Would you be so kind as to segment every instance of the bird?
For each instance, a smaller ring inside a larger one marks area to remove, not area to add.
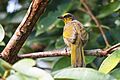
[[[89,37],[88,33],[83,26],[81,22],[78,21],[75,17],[75,16],[70,13],[67,13],[63,14],[64,15],[57,17],[62,20],[63,20],[63,21],[65,25],[64,24],[63,35],[63,39],[65,43],[70,49],[71,51],[70,50],[71,56],[71,66],[75,68],[78,67],[84,67],[86,66],[85,61],[84,51],[84,47],[87,42]]]

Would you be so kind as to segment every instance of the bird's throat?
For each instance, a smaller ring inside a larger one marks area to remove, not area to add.
[[[65,24],[66,24],[72,21],[72,19],[66,18],[63,20]]]

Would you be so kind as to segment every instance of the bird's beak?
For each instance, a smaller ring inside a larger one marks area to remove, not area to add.
[[[63,16],[60,16],[56,18],[63,19]]]

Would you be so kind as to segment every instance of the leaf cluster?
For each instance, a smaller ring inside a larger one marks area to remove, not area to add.
[[[54,80],[52,79],[59,80],[88,80],[86,79],[93,80],[120,80],[120,64],[119,66],[120,58],[120,50],[117,50],[107,57],[100,57],[86,56],[86,58],[87,68],[70,68],[70,57],[59,57],[51,58],[37,59],[36,61],[31,59],[24,59],[19,61],[12,65],[8,63],[1,59],[0,60],[0,77],[5,78],[8,80]],[[85,48],[86,49],[104,48],[106,46],[103,38],[98,28],[95,23],[87,13],[81,10],[81,9],[85,9],[80,1],[81,0],[49,0],[49,3],[46,10],[42,16],[41,16],[37,22],[33,31],[28,38],[26,42],[20,51],[19,54],[41,51],[49,50],[58,49],[64,48],[65,46],[62,35],[64,23],[60,20],[56,18],[66,12],[69,12],[76,16],[77,19],[84,25],[90,36],[87,44]],[[103,29],[110,45],[113,45],[120,42],[120,0],[88,0],[88,4],[89,4],[93,13],[97,18],[100,22]],[[17,27],[22,20],[30,4],[30,0],[19,0],[19,2],[18,2],[21,6],[21,8],[10,13],[6,11],[8,4],[8,0],[0,0],[0,51],[2,51],[14,32]],[[44,70],[50,71],[50,73],[49,73]]]

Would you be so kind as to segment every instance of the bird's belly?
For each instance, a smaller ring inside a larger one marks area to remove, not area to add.
[[[73,31],[73,27],[69,26],[70,27],[65,28],[63,34],[63,38],[66,45],[70,47],[70,45],[73,41],[71,40],[74,40],[73,34],[74,32]]]

